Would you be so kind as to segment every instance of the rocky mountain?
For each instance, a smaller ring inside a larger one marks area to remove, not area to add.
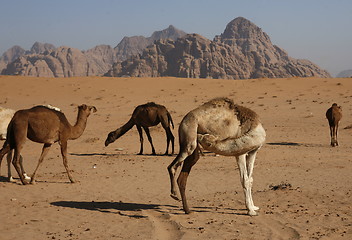
[[[6,51],[0,58],[0,73],[5,67],[6,69],[7,64],[13,61],[19,57],[25,54],[26,50],[21,47],[16,45]]]
[[[106,73],[106,76],[158,77],[161,76],[170,76],[192,78],[212,78],[235,79],[242,79],[266,77],[272,78],[285,77],[308,77],[312,76],[321,77],[331,77],[328,72],[319,68],[318,66],[307,60],[301,60],[292,58],[282,49],[277,46],[272,44],[269,36],[254,24],[245,18],[239,17],[230,22],[220,36],[216,36],[213,41],[205,38],[197,34],[190,34],[176,40],[159,40],[148,46],[141,54],[133,56],[125,61],[115,63],[110,71]]]
[[[182,37],[186,35],[186,33],[181,30],[178,29],[171,25],[168,28],[161,31],[155,31],[152,35],[151,37],[136,36],[130,37],[124,37],[118,45],[114,48],[116,52],[116,56],[119,61],[121,61],[125,60],[129,57],[134,55],[141,54],[146,47],[151,44],[153,44],[154,41],[162,39],[170,39],[175,40],[180,37]]]
[[[108,45],[99,45],[86,51],[81,51],[74,48],[64,46],[56,49],[53,45],[47,44],[35,43],[29,52],[24,50],[20,52],[17,48],[11,49],[5,53],[6,59],[1,66],[1,58],[0,60],[0,73],[6,75],[22,75],[29,76],[52,77],[92,76],[97,76],[102,75],[111,69],[114,62],[123,60],[129,57],[142,52],[148,45],[161,38],[176,39],[186,34],[171,25],[167,29],[154,32],[151,37],[144,37],[140,36],[130,37],[126,37],[114,48]]]
[[[14,61],[18,58],[25,55],[33,54],[37,54],[50,50],[57,48],[53,44],[35,42],[29,51],[27,51],[21,47],[16,45],[6,51],[0,58],[0,72],[1,74],[2,70],[6,68],[8,64]]]
[[[111,66],[114,58],[113,49],[109,46],[100,45],[86,52],[83,52],[77,49],[63,46],[56,49],[47,51],[37,54],[27,54],[20,57],[8,64],[6,68],[2,72],[2,74],[7,75],[37,76],[44,77],[63,77],[86,76],[99,75],[102,73],[107,71]]]
[[[350,70],[345,70],[341,72],[339,74],[338,73],[336,77],[341,78],[351,78],[352,76],[352,69],[348,69]]]
[[[44,53],[42,52],[53,50],[57,48],[52,44],[47,43],[43,43],[35,42],[28,53],[27,51],[26,54],[37,54]]]

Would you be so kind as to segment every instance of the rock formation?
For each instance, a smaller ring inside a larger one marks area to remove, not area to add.
[[[151,44],[155,41],[162,39],[170,39],[175,40],[180,37],[182,37],[186,35],[186,33],[178,29],[171,25],[168,28],[161,31],[155,31],[152,35],[152,36],[147,38],[142,36],[124,37],[118,45],[114,48],[116,52],[116,56],[119,61],[121,61],[125,60],[129,57],[136,55],[141,54],[146,47]]]
[[[216,36],[213,41],[207,39],[197,34],[190,34],[176,40],[160,40],[156,41],[145,49],[141,54],[133,56],[124,61],[115,63],[106,76],[158,77],[163,76],[170,76],[192,78],[212,78],[235,79],[244,79],[266,77],[272,78],[285,77],[309,77],[313,76],[320,77],[330,77],[329,73],[307,60],[300,60],[289,57],[287,53],[282,49],[272,44],[268,35],[253,23],[244,18],[240,17],[230,22],[220,36]]]
[[[352,76],[352,69],[348,69],[350,70],[346,70],[339,72],[341,73],[338,73],[336,77],[339,78],[351,78]]]
[[[6,68],[8,64],[14,61],[18,58],[25,55],[34,54],[38,54],[46,51],[55,49],[55,46],[51,44],[35,42],[29,51],[24,50],[22,47],[16,45],[6,51],[0,58],[0,72],[1,74],[2,70]]]
[[[81,51],[77,49],[63,46],[57,49],[51,44],[44,44],[36,42],[32,47],[30,51],[26,51],[18,46],[13,47],[6,52],[0,60],[0,73],[6,75],[19,75],[45,77],[61,77],[84,76],[97,76],[102,75],[111,69],[114,62],[124,60],[131,56],[141,53],[147,46],[157,40],[165,38],[176,39],[187,34],[171,25],[166,29],[154,32],[151,37],[144,37],[140,36],[130,37],[126,37],[114,48],[108,45],[99,45],[86,51]]]

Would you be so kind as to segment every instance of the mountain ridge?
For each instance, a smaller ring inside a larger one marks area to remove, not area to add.
[[[212,41],[198,34],[187,34],[171,25],[166,29],[153,32],[150,37],[137,36],[125,37],[113,48],[108,45],[98,45],[85,51],[81,51],[75,48],[65,47],[56,48],[49,44],[36,44],[29,52],[18,49],[22,55],[11,62],[7,63],[5,68],[1,71],[3,64],[0,57],[0,68],[1,74],[10,75],[20,75],[54,77],[89,76],[121,76],[142,77],[167,76],[201,78],[243,79],[265,77],[275,78],[282,77],[309,77],[313,76],[322,77],[330,77],[330,74],[310,61],[291,58],[285,51],[272,43],[268,35],[252,22],[242,17],[238,17],[228,23],[222,34],[215,36]],[[6,59],[11,59],[10,52]],[[12,52],[13,58],[16,54]]]

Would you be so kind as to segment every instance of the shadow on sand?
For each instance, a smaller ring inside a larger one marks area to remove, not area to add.
[[[144,155],[135,154],[117,153],[69,153],[70,155],[75,156],[83,156],[81,157],[90,156],[107,156],[111,157],[126,156],[149,156],[153,157],[158,156],[167,157],[171,157],[176,156],[176,154],[170,155],[172,154],[167,155],[161,154],[152,155],[154,154],[142,154]]]
[[[132,203],[118,202],[101,202],[89,201],[91,202],[83,201],[59,201],[50,203],[51,205],[60,207],[80,209],[86,210],[97,211],[104,213],[111,213],[134,218],[146,218],[147,216],[142,214],[142,210],[154,210],[161,213],[165,213],[177,215],[184,215],[184,213],[181,206],[166,205],[150,204]],[[245,209],[239,209],[227,208],[219,207],[221,208],[213,207],[192,207],[191,211],[193,212],[204,213],[208,212],[209,213],[230,214],[239,215],[247,215]]]
[[[59,201],[50,203],[51,205],[60,207],[80,209],[95,211],[106,213],[111,213],[134,218],[144,218],[148,216],[143,215],[142,210],[155,210],[160,212],[164,212],[161,207],[166,207],[171,208],[178,209],[178,207],[169,205],[145,204],[135,203],[113,202],[98,202],[92,201],[88,202],[80,201]],[[129,212],[133,212],[132,214]],[[137,213],[140,212],[140,214]]]
[[[267,143],[268,145],[279,146],[291,146],[308,147],[329,147],[329,145],[325,144],[320,144],[308,143],[304,143],[288,142],[270,142],[272,143]]]

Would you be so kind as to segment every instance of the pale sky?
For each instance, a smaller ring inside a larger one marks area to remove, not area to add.
[[[16,44],[29,51],[34,42],[50,43],[58,46],[68,46],[84,50],[90,49],[97,45],[106,44],[114,47],[126,36],[140,35],[148,37],[155,31],[163,30],[171,25],[188,33],[197,33],[211,40],[217,35],[221,34],[229,22],[239,16],[246,18],[255,24],[268,34],[274,44],[286,50],[291,57],[302,59],[308,59],[322,68],[327,70],[334,76],[343,70],[352,69],[352,0],[346,0],[182,0],[59,0],[0,0],[0,55]]]

